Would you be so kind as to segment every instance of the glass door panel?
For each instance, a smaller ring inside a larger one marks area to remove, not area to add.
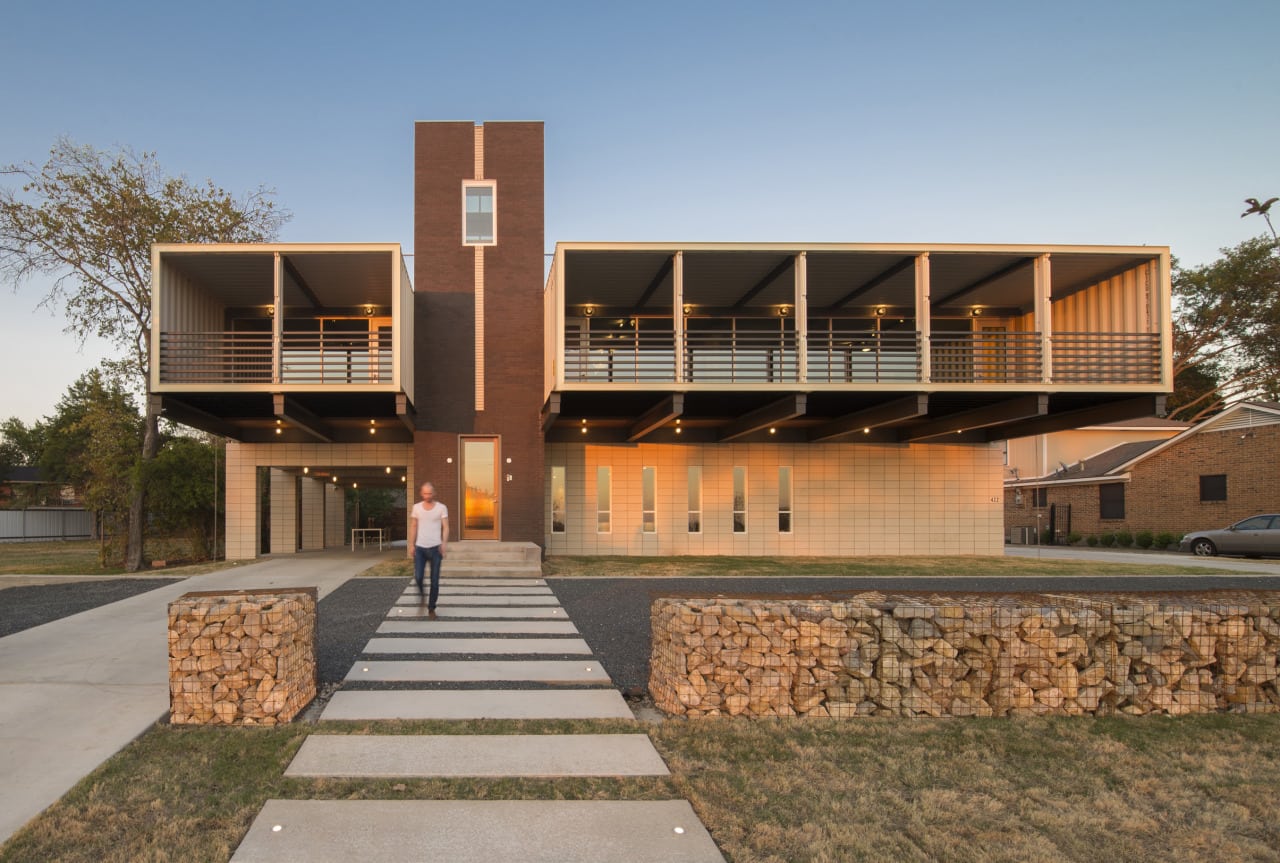
[[[463,504],[462,539],[499,539],[498,453],[499,439],[495,437],[481,438],[463,438],[461,449],[462,474],[464,494]]]

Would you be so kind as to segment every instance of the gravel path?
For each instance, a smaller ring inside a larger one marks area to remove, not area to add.
[[[182,580],[150,578],[140,579],[124,578],[87,581],[76,581],[69,583],[11,587],[0,591],[0,638],[84,611],[134,596]]]

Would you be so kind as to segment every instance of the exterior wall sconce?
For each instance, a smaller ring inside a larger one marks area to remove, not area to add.
[[[880,306],[882,307],[877,307],[874,311],[875,316],[881,317],[886,315],[887,311],[886,307]]]
[[[789,315],[791,310],[789,305],[783,305],[778,308],[778,313],[779,317],[785,317]]]
[[[371,305],[366,305],[364,308],[364,312],[366,316],[372,317],[374,313],[374,307]]]
[[[970,315],[974,317],[979,317],[982,313],[981,307],[974,306],[970,311]]]
[[[683,307],[683,314],[687,316],[692,314],[693,308],[691,304],[685,304]]]
[[[590,318],[595,314],[595,307],[591,305],[585,305],[582,309],[583,316]]]
[[[275,315],[275,309],[274,305],[269,305],[265,307],[266,314],[270,317]]]

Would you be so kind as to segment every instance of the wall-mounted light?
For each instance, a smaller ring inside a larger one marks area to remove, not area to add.
[[[332,477],[332,482],[336,484],[338,481],[338,477],[335,473]]]
[[[878,307],[873,311],[876,316],[883,316],[887,313],[887,309],[882,306]]]
[[[507,464],[511,464],[512,462],[512,458],[510,457],[506,457],[506,460],[505,460]]]
[[[982,313],[981,307],[975,306],[970,311],[970,315],[974,317],[979,317]]]
[[[365,315],[371,317],[374,313],[374,307],[371,305],[366,305],[364,308]]]
[[[392,467],[388,466],[384,469],[386,474],[391,474],[391,468]]]
[[[309,467],[305,466],[304,466],[302,470],[303,474],[305,475],[309,474]]]
[[[684,304],[683,307],[683,314],[687,316],[692,314],[693,308],[692,304]]]
[[[452,464],[453,462],[453,458],[451,457],[447,457],[446,459],[446,463],[448,464]]]
[[[582,309],[583,316],[588,317],[592,317],[595,313],[595,307],[591,305],[585,305]]]
[[[274,316],[275,310],[274,305],[269,305],[265,307],[266,314],[269,316]]]
[[[778,309],[778,315],[781,317],[785,317],[789,315],[791,311],[790,306],[786,305],[781,305]]]

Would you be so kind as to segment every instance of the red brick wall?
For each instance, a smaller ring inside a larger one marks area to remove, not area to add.
[[[415,471],[419,481],[433,480],[440,498],[461,517],[458,436],[464,434],[500,434],[500,474],[513,477],[499,490],[501,539],[544,543],[543,444],[540,422],[543,381],[543,128],[541,123],[486,123],[484,129],[484,178],[496,181],[497,246],[485,247],[485,410],[475,411],[475,249],[461,243],[462,180],[474,178],[474,123],[418,123],[415,138],[415,370],[418,431],[415,437]]]
[[[1100,520],[1098,485],[1048,487],[1047,503],[1072,506],[1072,529],[1084,535],[1119,530],[1183,533],[1191,530],[1222,527],[1255,513],[1280,511],[1280,425],[1266,425],[1247,430],[1204,431],[1188,437],[1133,466],[1125,495],[1125,520]],[[1017,505],[1013,489],[1005,494],[1005,527],[1036,526],[1036,512],[1044,514],[1041,524],[1048,527],[1048,508],[1033,508],[1034,493],[1024,488],[1022,505]],[[1200,502],[1200,475],[1227,474],[1227,501]]]

